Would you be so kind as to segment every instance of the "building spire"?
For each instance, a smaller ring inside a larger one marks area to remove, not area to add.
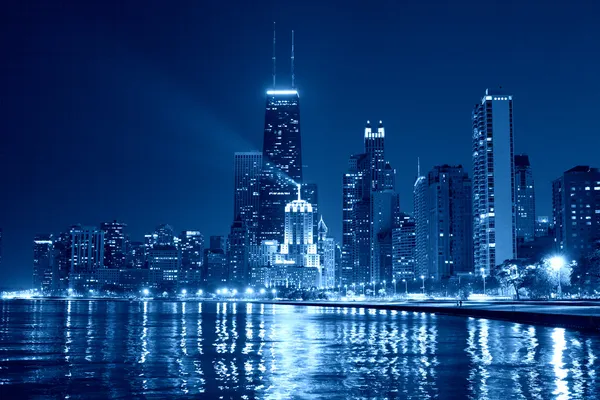
[[[418,167],[417,165],[418,169],[418,177],[422,176],[421,175],[420,168],[420,157],[418,157]]]
[[[273,85],[273,89],[275,89],[276,83],[276,29],[275,31],[276,24],[277,23],[273,22],[273,53],[272,57],[273,69],[272,73]]]
[[[301,186],[299,183],[297,186],[298,201],[302,200],[301,199]]]
[[[294,63],[294,30],[292,30],[292,38],[291,57],[291,87],[293,90],[295,86],[295,82]]]

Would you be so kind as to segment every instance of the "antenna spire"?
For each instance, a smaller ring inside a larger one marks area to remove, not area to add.
[[[418,177],[422,176],[421,175],[420,161],[420,157],[418,157]]]
[[[273,22],[273,53],[272,57],[273,69],[272,73],[273,85],[273,89],[275,89],[276,81],[276,32],[275,27],[276,29],[276,24],[277,23]]]
[[[302,200],[301,199],[301,185],[299,184],[297,185],[298,201]]]
[[[292,30],[292,38],[291,57],[291,84],[292,90],[295,86],[295,82],[294,63],[294,30]]]

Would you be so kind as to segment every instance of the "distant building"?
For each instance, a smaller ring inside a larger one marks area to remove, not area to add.
[[[147,267],[146,262],[146,252],[144,242],[130,242],[127,251],[127,264],[128,268],[135,269],[141,269]]]
[[[104,265],[108,268],[122,269],[126,266],[127,244],[127,238],[125,235],[126,224],[119,222],[115,221],[102,223],[100,228],[104,233]]]
[[[229,275],[228,271],[226,249],[226,241],[224,236],[210,236],[210,247],[204,251],[204,279],[207,285],[212,288],[217,288],[226,283]]]
[[[273,90],[267,91],[263,148],[263,164],[260,183],[259,240],[274,240],[283,241],[284,231],[284,207],[296,198],[296,186],[303,183],[299,98],[298,93],[295,89],[285,90]]]
[[[313,243],[317,243],[317,232],[319,219],[318,196],[318,186],[314,183],[304,183],[301,187],[301,197],[309,203],[311,204],[313,212]]]
[[[574,259],[589,252],[593,249],[595,241],[600,240],[600,171],[596,168],[592,168],[588,166],[577,166],[565,172],[561,177],[553,181],[553,218],[555,234],[555,241],[557,249]]]
[[[426,276],[432,276],[437,280],[450,278],[451,276],[473,271],[472,217],[471,188],[471,180],[461,166],[453,166],[444,165],[434,167],[428,174],[426,184],[428,188],[425,192],[426,218],[427,265]]]
[[[403,213],[397,227],[394,228],[392,234],[392,266],[393,278],[397,280],[406,279],[411,280],[415,278],[415,268],[416,241],[415,220],[410,215]]]
[[[428,186],[427,177],[420,174],[420,168],[419,166],[417,176],[413,189],[414,209],[415,231],[415,276],[428,276],[429,256],[429,251],[428,247],[429,237],[429,211],[427,198]]]
[[[78,291],[84,291],[96,288],[95,278],[95,274],[98,269],[104,267],[104,232],[92,227],[83,227],[79,226],[71,229],[71,252],[69,282],[69,287]]]
[[[513,100],[511,95],[487,89],[480,103],[475,105],[472,115],[472,119],[473,189],[473,214],[474,264],[477,271],[483,268],[485,274],[489,275],[491,269],[507,260],[516,258],[516,220],[513,139]]]
[[[47,234],[43,235],[36,235],[33,242],[33,280],[34,288],[46,293],[50,292],[54,289],[53,283],[58,282],[53,277],[54,267],[53,238],[51,234]]]
[[[249,236],[247,228],[239,215],[232,224],[227,243],[228,249],[227,253],[228,271],[228,282],[239,286],[246,285],[249,280]]]
[[[175,246],[176,244],[175,236],[173,228],[167,224],[163,224],[158,226],[152,236],[153,241],[152,245],[159,246]]]
[[[173,245],[163,245],[157,244],[148,251],[148,268],[152,278],[150,282],[153,288],[158,288],[161,290],[173,290],[177,288],[179,283],[179,277],[181,265],[181,252]]]
[[[535,195],[533,175],[528,155],[515,155],[514,161],[515,169],[516,206],[517,206],[516,218],[517,240],[520,242],[526,242],[533,241],[535,237],[536,214],[535,213]]]
[[[52,285],[53,290],[62,291],[68,289],[69,287],[71,267],[72,245],[71,229],[78,229],[78,226],[74,226],[69,229],[69,231],[60,233],[54,240],[53,281]]]
[[[332,288],[336,286],[336,277],[335,242],[333,238],[327,236],[328,234],[328,229],[321,216],[318,224],[317,251],[319,255],[322,268],[322,286],[326,288]]]
[[[262,169],[262,152],[238,152],[234,154],[234,205],[233,216],[234,220],[239,216],[247,228],[248,232],[249,245],[258,245],[258,227],[260,203],[260,177]]]
[[[181,266],[179,278],[180,280],[180,285],[183,285],[191,287],[198,287],[203,283],[202,273],[204,256],[204,238],[200,231],[187,230],[180,233],[178,245],[181,255]]]

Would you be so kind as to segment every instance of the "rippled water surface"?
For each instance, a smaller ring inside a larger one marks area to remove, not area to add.
[[[364,309],[342,309],[237,303],[77,301],[0,301],[0,399],[45,398],[99,399],[118,398],[181,398],[356,399],[360,398],[457,399],[594,399],[600,396],[599,368],[600,336],[591,333],[479,319]]]

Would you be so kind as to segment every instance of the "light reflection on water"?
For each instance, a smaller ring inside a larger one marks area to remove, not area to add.
[[[182,397],[287,399],[399,398],[418,399],[451,398],[488,399],[593,399],[599,396],[597,382],[599,336],[593,333],[488,320],[359,308],[301,307],[244,303],[53,301],[3,301],[0,306],[0,398],[52,397],[75,398]]]

